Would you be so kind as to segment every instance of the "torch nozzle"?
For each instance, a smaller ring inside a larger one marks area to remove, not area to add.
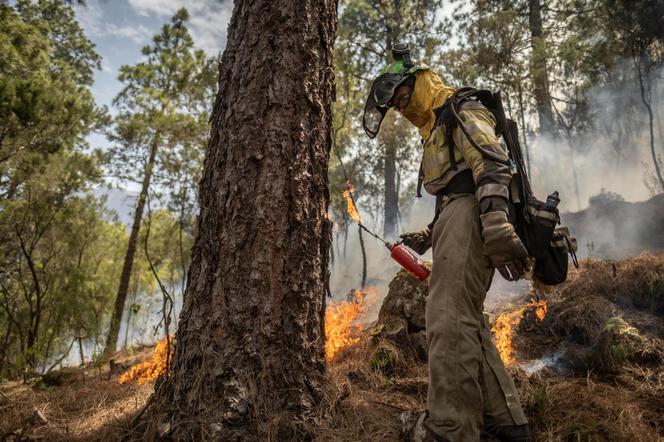
[[[369,234],[382,242],[387,245],[388,243],[382,238],[365,227],[362,223],[358,223],[359,227],[366,231]]]

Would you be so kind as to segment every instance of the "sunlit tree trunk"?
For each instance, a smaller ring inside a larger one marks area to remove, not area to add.
[[[153,141],[144,171],[141,191],[137,202],[131,231],[128,243],[118,290],[116,297],[105,349],[104,353],[106,358],[110,358],[115,353],[116,349],[119,331],[129,286],[141,223],[146,200],[148,193],[154,165],[158,148],[158,136]]]
[[[170,378],[159,381],[151,408],[146,414],[147,432],[155,431],[173,440],[307,440],[306,423],[315,419],[324,386],[323,320],[328,280],[328,261],[332,225],[326,215],[329,201],[327,170],[332,137],[331,103],[334,97],[333,44],[336,25],[336,3],[331,0],[286,0],[278,2],[260,0],[252,2],[236,2],[228,33],[228,44],[219,65],[219,90],[213,110],[211,136],[200,187],[200,217],[176,340],[174,363]]]

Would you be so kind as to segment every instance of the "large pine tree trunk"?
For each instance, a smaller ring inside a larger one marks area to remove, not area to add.
[[[136,206],[132,227],[128,243],[113,311],[104,354],[107,359],[111,357],[116,351],[118,337],[132,271],[145,203],[148,195],[148,192],[159,143],[158,136],[153,141],[144,171],[142,186]]]
[[[211,137],[200,185],[200,217],[176,340],[174,363],[170,378],[159,381],[147,422],[161,424],[161,434],[177,440],[290,440],[306,438],[306,424],[315,417],[324,385],[323,321],[327,286],[331,223],[326,216],[329,199],[327,169],[332,137],[331,103],[334,97],[333,44],[336,26],[336,2],[332,0],[261,0],[236,3],[228,32],[228,43],[220,63],[219,90],[213,111]]]
[[[547,54],[546,43],[543,30],[543,24],[541,6],[540,0],[529,0],[529,24],[532,40],[532,52],[530,60],[530,72],[533,84],[533,94],[535,99],[539,119],[540,131],[543,134],[553,134],[554,126],[553,112],[550,97],[547,64]]]

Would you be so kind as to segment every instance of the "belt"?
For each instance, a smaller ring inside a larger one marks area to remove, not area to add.
[[[470,169],[466,169],[454,176],[447,185],[436,194],[436,205],[434,218],[428,227],[431,231],[438,218],[443,204],[449,200],[452,195],[475,194],[476,186]]]
[[[476,190],[476,186],[473,178],[471,169],[467,169],[460,172],[453,177],[447,185],[436,194],[436,208],[440,207],[441,203],[447,199],[444,197],[454,194],[460,194],[475,193]]]

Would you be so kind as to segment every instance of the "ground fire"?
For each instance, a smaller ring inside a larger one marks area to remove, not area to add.
[[[136,365],[122,375],[119,380],[120,383],[134,382],[143,383],[156,380],[161,374],[165,372],[167,364],[167,349],[168,347],[166,338],[165,338],[156,344],[152,359]],[[169,360],[172,360],[173,347],[171,344],[170,349],[171,354]]]
[[[371,287],[360,290],[352,290],[348,297],[345,301],[333,302],[327,306],[325,314],[325,355],[327,360],[331,361],[340,350],[358,342],[367,322],[370,321],[373,314],[374,307],[378,305],[378,289]]]
[[[499,315],[494,325],[491,330],[494,335],[496,346],[503,362],[506,366],[514,363],[515,359],[513,354],[512,339],[516,329],[528,311],[534,311],[538,321],[542,321],[547,313],[547,305],[545,300],[537,301],[533,299],[525,306],[520,308],[515,311]]]

